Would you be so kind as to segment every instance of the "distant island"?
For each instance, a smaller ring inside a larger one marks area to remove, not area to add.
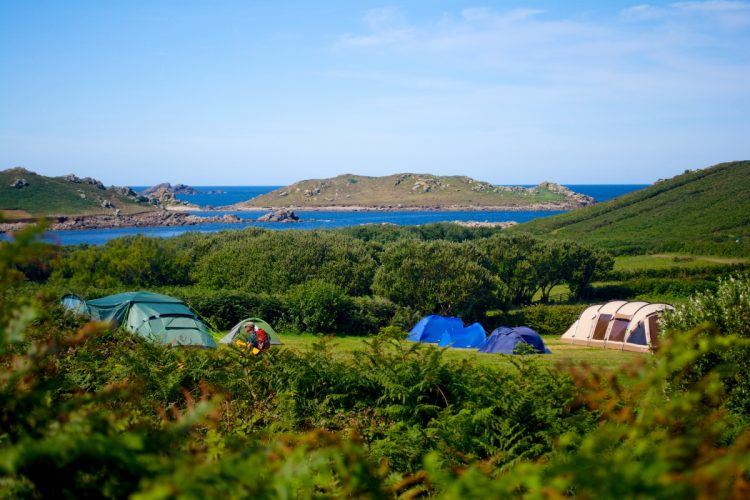
[[[235,205],[231,208],[242,210],[265,208],[293,208],[303,210],[496,210],[566,210],[595,204],[594,199],[555,183],[545,182],[530,188],[518,186],[500,186],[463,176],[439,176],[427,174],[404,173],[387,176],[376,177],[346,174],[326,179],[304,180]]]

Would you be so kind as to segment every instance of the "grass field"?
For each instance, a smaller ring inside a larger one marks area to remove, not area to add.
[[[712,256],[693,256],[684,254],[672,253],[665,253],[661,254],[624,256],[619,256],[615,258],[614,271],[656,269],[686,269],[747,263],[750,259],[744,258],[714,257]]]
[[[557,337],[545,337],[544,341],[553,354],[539,356],[540,359],[552,366],[559,363],[569,363],[578,364],[587,363],[591,365],[615,368],[625,364],[631,363],[638,358],[649,355],[645,354],[607,349],[591,348],[564,343]],[[445,349],[447,359],[457,360],[469,360],[482,365],[510,366],[510,356],[480,353],[474,350],[462,349]],[[366,342],[371,339],[364,337],[344,337],[328,337],[332,351],[343,358],[351,358],[355,351],[367,349]],[[301,351],[311,349],[314,343],[321,341],[322,337],[308,334],[289,334],[280,336],[285,348]],[[425,344],[425,348],[432,349],[439,348]]]

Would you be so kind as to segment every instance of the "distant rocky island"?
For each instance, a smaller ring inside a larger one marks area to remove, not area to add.
[[[380,177],[374,177],[348,174],[326,179],[304,180],[235,205],[231,208],[242,210],[265,208],[293,208],[299,210],[510,210],[566,210],[595,204],[594,199],[555,183],[545,182],[530,188],[519,186],[501,186],[463,176],[440,176],[425,174],[404,173]]]

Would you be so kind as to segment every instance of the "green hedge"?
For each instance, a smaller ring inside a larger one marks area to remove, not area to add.
[[[499,326],[528,326],[542,335],[562,335],[587,307],[586,305],[535,305],[505,312],[497,311],[493,314],[488,314],[488,324],[493,329]]]

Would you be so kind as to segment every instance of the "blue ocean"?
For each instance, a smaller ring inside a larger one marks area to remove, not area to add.
[[[213,232],[253,226],[281,230],[329,229],[366,224],[391,223],[401,225],[417,225],[438,222],[463,221],[486,221],[493,222],[510,221],[523,222],[560,213],[559,211],[515,211],[511,212],[469,211],[464,212],[446,211],[341,212],[305,211],[299,213],[302,222],[296,223],[261,223],[254,220],[265,212],[261,211],[211,211],[210,215],[235,214],[248,222],[230,224],[218,223],[181,227],[141,227],[64,231],[50,231],[47,236],[48,240],[64,245],[88,244],[99,245],[118,237],[140,234],[156,237],[170,237],[190,232]],[[181,195],[177,198],[202,206],[218,207],[230,205],[272,191],[280,186],[194,186],[201,193],[194,195]],[[644,187],[646,185],[567,185],[573,191],[589,195],[602,202]],[[146,188],[139,186],[133,186],[137,192]],[[210,214],[205,212],[194,212],[200,215]]]

